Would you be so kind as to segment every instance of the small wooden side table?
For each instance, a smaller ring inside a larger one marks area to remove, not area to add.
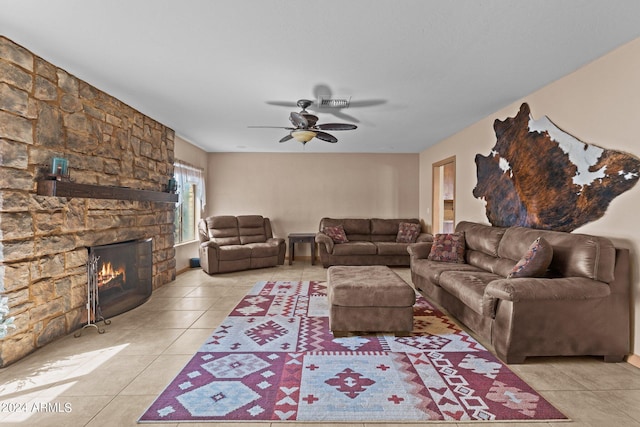
[[[315,233],[291,233],[288,235],[289,243],[289,265],[291,265],[293,261],[295,254],[295,243],[309,243],[311,247],[311,264],[315,266],[316,250],[315,237]]]

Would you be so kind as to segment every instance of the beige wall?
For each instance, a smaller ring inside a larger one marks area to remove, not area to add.
[[[640,134],[638,127],[640,108],[640,39],[636,39],[594,62],[491,115],[436,145],[420,153],[420,216],[431,224],[431,164],[454,154],[457,161],[456,220],[469,220],[488,223],[483,204],[472,196],[472,191],[476,183],[476,170],[474,156],[479,153],[487,155],[496,142],[493,126],[494,120],[515,116],[522,102],[528,102],[534,119],[546,115],[559,127],[584,142],[595,144],[607,149],[624,151],[640,157]],[[640,185],[636,186],[614,200],[603,218],[582,227],[575,231],[610,237],[618,246],[630,248],[632,257],[632,272],[633,352],[640,355],[640,284],[638,270],[638,250],[640,246],[640,229],[637,218],[640,199]]]
[[[321,154],[301,153],[285,154],[263,153],[210,153],[208,166],[207,215],[227,215],[258,214],[271,218],[275,236],[285,237],[292,232],[316,232],[321,217],[373,217],[390,218],[418,216],[418,177],[419,171],[418,154]],[[307,245],[301,245],[300,255],[309,255]]]
[[[179,160],[204,169],[204,175],[207,176],[207,152],[199,148],[177,135],[174,138],[175,144],[175,159]],[[175,246],[176,271],[181,272],[189,267],[189,259],[194,258],[199,256],[198,251],[198,241],[191,242],[180,244]]]

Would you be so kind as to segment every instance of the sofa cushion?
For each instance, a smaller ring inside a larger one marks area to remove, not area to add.
[[[385,242],[373,242],[377,247],[377,254],[382,255],[408,255],[407,248],[410,245],[407,243]]]
[[[243,245],[251,249],[251,258],[266,257],[277,256],[279,252],[279,248],[276,242],[272,242],[268,243],[252,243]]]
[[[225,261],[248,259],[251,257],[251,248],[244,245],[227,245],[225,246],[221,246],[219,252],[219,261]]]
[[[349,242],[341,244],[334,246],[333,255],[375,255],[377,251],[377,248],[375,244],[371,242]]]
[[[440,276],[443,272],[450,271],[482,272],[484,270],[469,264],[446,263],[435,261],[430,261],[426,259],[419,259],[414,261],[411,267],[412,272],[418,275],[427,278],[432,284],[439,285]]]
[[[553,256],[550,267],[552,274],[564,277],[584,277],[608,283],[614,280],[615,254],[615,248],[610,240],[603,237],[580,234],[546,230],[539,230],[521,227],[509,227],[500,242],[498,253],[500,257],[512,259],[518,261],[527,250],[532,241],[541,236],[553,247]]]
[[[229,245],[237,245],[241,243],[238,233],[238,226],[237,217],[233,216],[217,216],[213,217],[206,218],[207,227],[212,240],[216,243],[222,246]]]
[[[242,216],[237,216],[240,242],[242,244],[262,242],[265,242],[268,237],[266,234],[263,217],[259,215],[246,215]]]
[[[396,242],[403,243],[415,243],[417,238],[420,233],[421,229],[421,224],[403,222],[399,224],[396,238]]]
[[[414,218],[410,219],[387,219],[373,218],[371,221],[371,240],[378,242],[396,242],[400,223],[411,223],[420,224],[419,220]]]
[[[465,245],[467,249],[479,251],[491,256],[496,257],[498,256],[498,249],[501,240],[506,231],[506,228],[497,227],[465,221],[460,221],[456,227],[456,232],[465,232]]]
[[[221,229],[226,228],[238,228],[237,216],[222,215],[220,216],[214,216],[206,218],[207,225],[209,229],[217,228]]]
[[[465,258],[466,262],[483,270],[491,272],[499,275],[505,278],[510,273],[517,261],[491,256],[483,252],[475,250],[471,250],[467,247],[465,250]]]
[[[403,220],[389,219],[371,218],[371,234],[376,235],[397,235],[399,223]]]
[[[440,286],[463,303],[465,305],[480,315],[484,315],[493,311],[491,307],[495,302],[495,298],[489,297],[485,297],[485,288],[491,281],[504,278],[493,273],[482,271],[447,271],[440,274]]]
[[[332,218],[322,218],[320,222],[320,230],[328,226],[333,226],[342,225],[349,240],[366,241],[371,241],[371,227],[369,219],[353,218],[338,219]]]
[[[345,243],[349,241],[347,238],[345,231],[342,225],[338,225],[334,226],[328,226],[323,228],[322,232],[330,237],[334,243],[340,244]]]
[[[507,277],[509,278],[528,277],[542,277],[546,272],[551,262],[553,255],[553,249],[549,243],[542,237],[538,237],[529,247],[526,252],[513,268]]]
[[[435,261],[458,263],[464,263],[465,237],[464,232],[458,232],[456,233],[436,234],[427,260]]]

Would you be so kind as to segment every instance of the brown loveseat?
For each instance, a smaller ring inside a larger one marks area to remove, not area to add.
[[[420,225],[420,221],[416,219],[346,219],[322,218],[319,225],[319,230],[315,239],[318,244],[320,258],[325,269],[333,265],[372,265],[409,266],[409,255],[407,251],[408,243],[398,242],[398,232],[401,223],[410,223]],[[344,243],[335,243],[333,239],[323,231],[328,227],[339,227],[343,228],[348,241]],[[419,232],[416,242],[432,241],[432,234]]]
[[[284,264],[286,244],[283,238],[273,238],[270,220],[258,215],[245,215],[243,216],[213,216],[200,220],[198,228],[200,241],[200,263],[204,271],[211,274],[275,266]]]
[[[621,361],[630,352],[630,338],[629,291],[630,285],[629,250],[617,248],[606,238],[581,234],[539,230],[519,227],[501,228],[469,222],[460,222],[455,231],[464,233],[466,247],[464,256],[465,262],[461,264],[428,260],[432,243],[418,243],[410,247],[412,281],[417,288],[492,345],[499,357],[508,363],[521,363],[529,356],[583,355],[604,356],[605,361],[614,362]],[[552,248],[553,255],[548,270],[539,277],[506,278],[534,240],[541,236]]]

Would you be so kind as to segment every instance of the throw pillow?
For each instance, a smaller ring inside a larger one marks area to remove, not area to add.
[[[332,239],[334,243],[344,243],[348,242],[344,229],[342,225],[337,226],[323,227],[323,233],[327,235]]]
[[[430,253],[428,256],[428,260],[445,262],[460,263],[465,263],[464,257],[465,243],[464,232],[456,232],[458,233],[436,234],[434,238]]]
[[[544,275],[550,264],[553,256],[553,248],[544,238],[539,237],[531,244],[527,251],[513,268],[507,277],[509,278],[528,277],[539,277]]]
[[[421,225],[416,223],[407,223],[403,222],[399,224],[398,235],[397,233],[396,242],[401,243],[414,243],[420,233],[421,229]]]

